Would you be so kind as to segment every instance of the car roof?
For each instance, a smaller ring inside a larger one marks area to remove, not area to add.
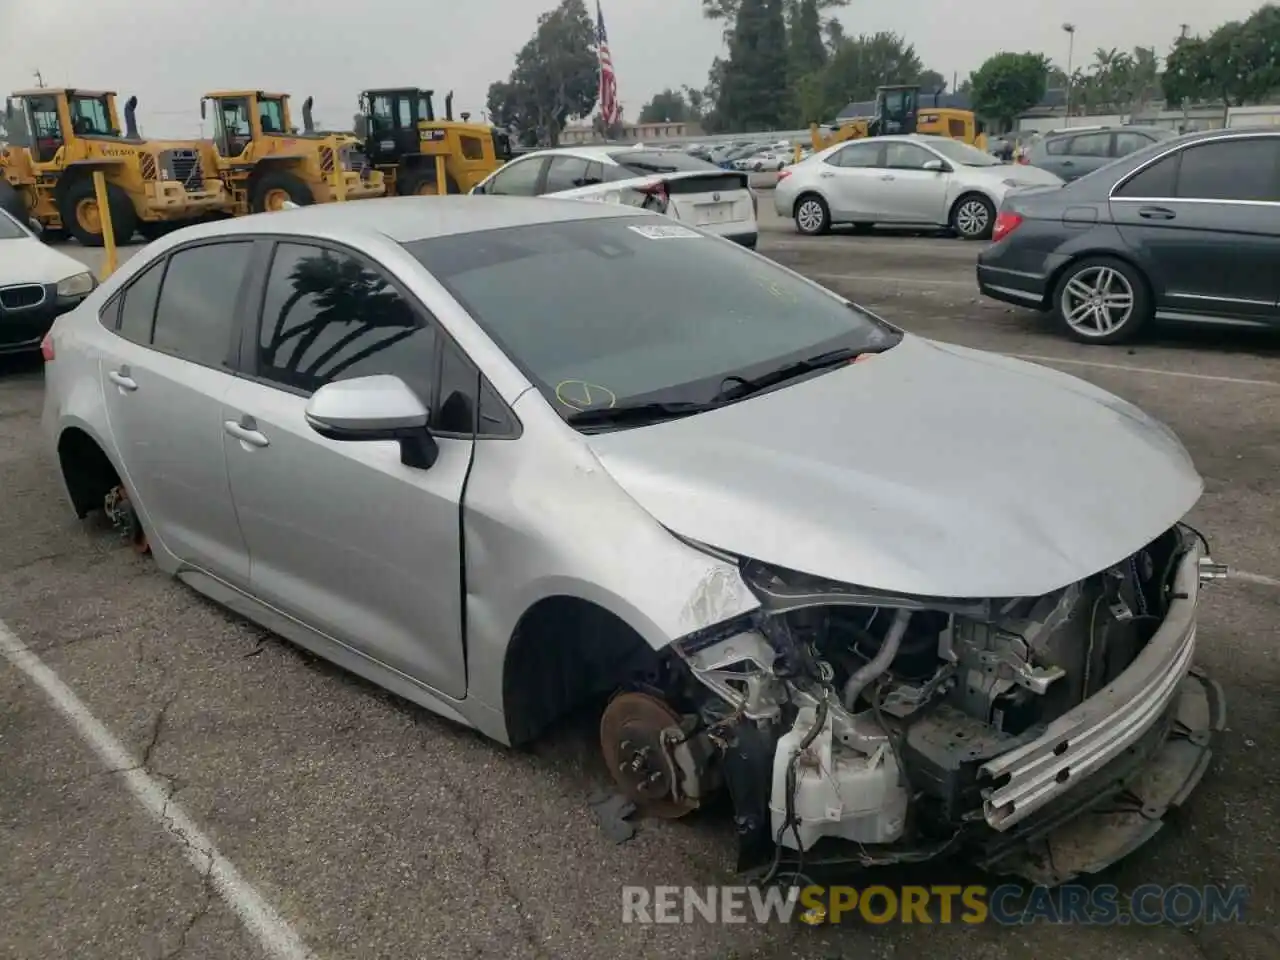
[[[301,236],[387,238],[399,243],[538,224],[634,216],[658,216],[630,205],[534,197],[482,196],[459,195],[439,197],[389,197],[320,204],[190,226],[172,235],[176,244],[195,238],[255,234],[295,234]]]
[[[640,150],[651,151],[665,149],[657,147],[643,147],[633,144],[614,144],[612,145],[596,145],[562,146],[531,151],[521,157],[556,156],[570,156],[582,159],[614,163],[613,154],[629,151]]]

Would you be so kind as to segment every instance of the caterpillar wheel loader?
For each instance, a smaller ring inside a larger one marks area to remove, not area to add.
[[[465,193],[511,158],[510,140],[506,133],[487,124],[470,122],[470,114],[463,113],[460,120],[453,119],[452,92],[445,97],[445,117],[438,120],[434,112],[433,91],[415,88],[382,88],[363,91],[360,96],[360,111],[357,134],[363,137],[365,150],[372,164],[386,177],[388,195],[430,195]]]
[[[385,193],[384,176],[369,164],[356,138],[349,134],[315,131],[311,115],[312,99],[308,98],[303,105],[304,130],[300,133],[293,127],[288,94],[241,90],[209,93],[201,100],[201,117],[206,120],[211,108],[213,116],[213,150],[217,173],[230,194],[234,215],[281,210],[287,201],[299,206],[321,203],[379,197]]]
[[[810,124],[811,143],[816,152],[838,143],[871,136],[914,133],[939,136],[956,139],[986,151],[988,141],[973,111],[937,106],[938,92],[931,94],[934,102],[931,106],[920,105],[921,91],[919,85],[889,85],[876,88],[875,116],[851,118],[835,126],[825,135],[818,124]]]
[[[10,205],[16,193],[26,218],[35,221],[51,236],[66,230],[85,246],[102,246],[104,235],[92,174],[103,171],[116,243],[128,243],[137,231],[149,240],[170,228],[228,210],[229,197],[214,171],[210,145],[197,141],[146,140],[138,132],[135,115],[137,98],[132,96],[124,107],[125,127],[121,132],[114,92],[41,88],[15,92],[6,101],[6,118],[11,143],[0,152],[0,181],[6,182]]]

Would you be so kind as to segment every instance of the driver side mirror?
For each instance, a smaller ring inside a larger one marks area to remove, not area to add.
[[[374,375],[327,383],[314,392],[305,409],[306,422],[319,435],[334,441],[398,441],[401,451],[401,462],[407,466],[423,469],[429,469],[437,459],[439,449],[428,428],[429,411],[408,385],[398,377],[390,375]]]
[[[949,168],[940,159],[934,159],[925,162],[922,167],[923,170],[934,172],[945,172]]]
[[[202,99],[200,103],[200,114],[202,120],[206,119],[207,105],[207,100]]]

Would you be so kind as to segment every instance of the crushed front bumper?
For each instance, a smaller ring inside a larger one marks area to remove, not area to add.
[[[1196,637],[1196,617],[1202,552],[1197,544],[1182,557],[1174,577],[1173,599],[1163,623],[1128,668],[1107,686],[1049,725],[1043,736],[983,764],[979,774],[994,784],[984,797],[984,815],[988,824],[997,831],[1006,831],[1109,764],[1159,722],[1180,693],[1182,681],[1191,669]]]

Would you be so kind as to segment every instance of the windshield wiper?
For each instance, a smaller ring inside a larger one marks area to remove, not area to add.
[[[565,420],[574,426],[607,425],[626,423],[648,423],[674,419],[710,410],[720,405],[716,402],[650,401],[582,410],[569,415]]]
[[[736,384],[719,392],[712,400],[718,402],[730,402],[813,371],[849,362],[865,353],[880,352],[875,348],[865,349],[839,348],[814,355],[810,357],[785,364],[749,380],[738,377],[727,377],[726,380],[734,380]]]

